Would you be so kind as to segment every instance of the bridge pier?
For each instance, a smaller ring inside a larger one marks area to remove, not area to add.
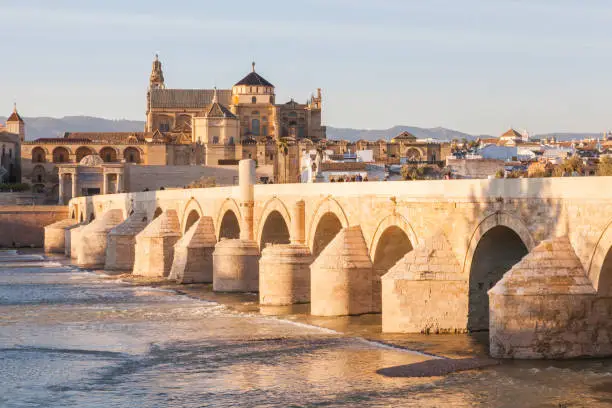
[[[44,227],[44,249],[46,253],[64,253],[66,245],[65,238],[65,233],[66,229],[71,227],[78,223],[76,220],[70,218],[68,219],[61,220]]]
[[[107,244],[105,266],[105,270],[122,271],[132,271],[134,266],[135,254],[135,236],[139,233],[147,226],[147,214],[143,211],[136,211],[127,217],[126,220],[110,230],[107,236]]]
[[[64,255],[69,258],[73,257],[72,256],[71,254],[72,244],[72,232],[73,230],[83,226],[85,222],[80,222],[65,228],[64,233],[64,237],[65,244]]]
[[[592,283],[588,277],[567,236],[542,242],[509,271],[504,276],[489,292],[490,319],[489,323],[490,351],[492,356],[498,358],[537,359],[551,359],[585,357],[602,357],[612,355],[612,297],[598,295]]]
[[[181,236],[178,216],[175,210],[166,210],[147,225],[141,232],[136,235],[135,242],[135,258],[133,270],[133,274],[137,275],[155,277],[164,277],[168,276],[172,265],[174,254],[174,246]]]
[[[351,226],[341,230],[320,254],[311,266],[311,314],[318,316],[338,316],[368,313],[372,311],[372,289],[373,265],[368,254],[368,249],[360,226]]]
[[[78,248],[80,244],[81,236],[81,231],[88,225],[84,222],[79,225],[75,226],[69,230],[65,233],[70,235],[69,242],[70,248],[69,252],[71,261],[73,259],[75,263],[78,256]]]
[[[254,186],[256,181],[255,162],[249,159],[239,161],[239,182],[241,218],[240,223],[240,239],[221,240],[216,244],[213,256],[213,290],[225,292],[255,292],[259,290],[259,262],[260,254],[258,245],[254,240]]]
[[[310,266],[314,259],[309,249],[305,244],[305,202],[301,200],[296,202],[292,210],[290,234],[290,244],[274,245],[264,248],[259,265],[260,270],[259,283],[259,297],[261,305],[287,305],[299,303],[306,303],[310,301]]]
[[[438,232],[426,238],[413,250],[408,253],[382,277],[382,331],[401,333],[442,333],[465,332],[467,328],[468,304],[468,280],[461,276],[461,269],[451,246],[443,232]]]
[[[123,215],[121,210],[117,209],[111,209],[106,212],[100,217],[96,219],[84,227],[80,232],[80,237],[82,237],[77,245],[77,266],[85,268],[103,268],[105,263],[107,243],[107,236],[110,230],[119,224],[123,221]]]
[[[204,216],[199,218],[195,223],[175,245],[174,250],[174,257],[169,279],[175,280],[179,283],[209,283],[213,281],[213,253],[216,242],[215,232],[212,218],[208,216]]]

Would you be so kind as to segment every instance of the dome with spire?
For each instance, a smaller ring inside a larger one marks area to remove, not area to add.
[[[150,77],[150,88],[155,89],[153,88],[157,88],[164,89],[165,87],[164,76],[163,75],[162,64],[159,58],[158,54],[155,54],[155,58],[152,65],[152,71]]]
[[[252,71],[242,79],[233,86],[243,86],[241,85],[252,86],[274,87],[275,86],[260,75],[255,71],[255,61],[252,64]]]

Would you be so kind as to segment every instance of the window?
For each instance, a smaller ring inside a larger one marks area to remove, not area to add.
[[[214,144],[218,144],[219,142],[219,138],[218,136],[214,136],[212,142]]]
[[[252,98],[252,102],[254,105],[257,101],[257,99],[254,95]]]
[[[230,145],[234,145],[234,138],[233,136],[229,138],[229,140],[228,144]]]
[[[260,134],[260,123],[259,119],[252,119],[251,126],[252,129],[251,130],[253,134],[254,135],[259,136]]]
[[[9,149],[9,158],[12,158],[12,149]]]
[[[169,123],[165,122],[164,123],[160,123],[159,128],[160,131],[163,132],[168,132],[170,130],[170,126]]]
[[[267,126],[262,126],[261,131],[261,132],[263,136],[267,136],[268,135],[268,131],[266,130],[268,130]]]

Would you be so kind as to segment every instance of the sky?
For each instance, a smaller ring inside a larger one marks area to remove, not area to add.
[[[441,126],[474,134],[501,134],[511,126],[535,133],[558,132],[598,132],[612,128],[612,109],[608,95],[612,89],[612,1],[606,0],[391,0],[209,1],[110,0],[98,1],[68,0],[0,0],[0,113],[7,115],[15,100],[22,116],[45,116],[86,115],[117,119],[145,120],[145,98],[152,61],[156,52],[162,61],[167,88],[229,88],[249,72],[254,59],[257,71],[276,86],[277,102],[304,101],[319,87],[323,90],[323,121],[327,126],[378,129],[399,125],[430,127]]]

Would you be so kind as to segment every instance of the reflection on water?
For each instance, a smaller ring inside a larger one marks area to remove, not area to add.
[[[429,361],[430,356],[382,346],[366,341],[361,336],[371,338],[377,324],[377,316],[308,321],[305,313],[293,320],[253,313],[259,307],[247,296],[243,297],[243,310],[187,297],[164,289],[139,287],[103,280],[93,274],[75,270],[55,260],[46,261],[33,257],[20,259],[14,254],[0,253],[0,378],[3,390],[0,396],[0,407],[82,407],[321,406],[415,406],[422,407],[455,406],[606,406],[612,403],[612,362],[608,360],[554,363],[548,362],[517,362],[436,377],[412,378],[390,378],[375,373],[383,368]],[[399,345],[422,344],[422,340],[396,335],[392,342]],[[321,324],[329,329],[313,328],[312,323]],[[350,336],[339,334],[337,329],[346,329]]]

